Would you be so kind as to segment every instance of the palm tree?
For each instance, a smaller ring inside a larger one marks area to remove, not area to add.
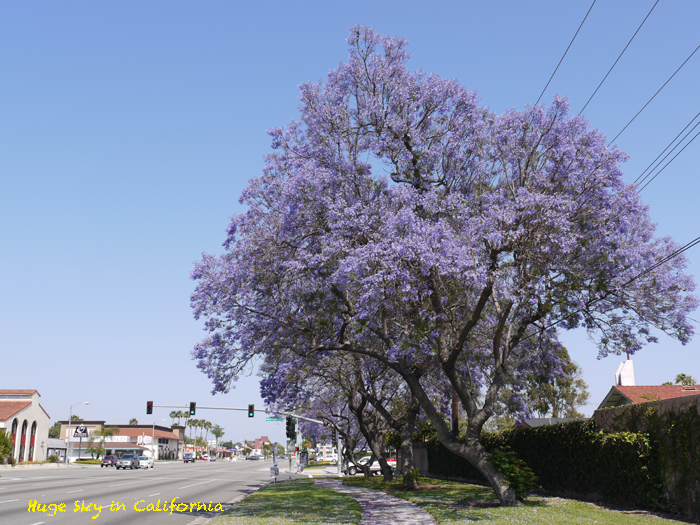
[[[689,385],[693,385],[697,384],[697,382],[692,376],[681,373],[676,376],[675,382],[676,384]]]
[[[196,420],[192,419],[193,418],[188,418],[186,423],[189,428],[190,426],[190,439],[192,439],[192,428],[195,427]]]
[[[216,439],[216,449],[218,452],[218,442],[220,438],[224,435],[224,429],[217,424],[212,427],[211,432],[214,435]]]
[[[171,411],[169,415],[170,418],[171,416],[171,426],[174,425],[174,419],[179,417],[179,412],[177,411]]]
[[[131,426],[138,425],[138,420],[135,418],[131,418],[129,422],[130,427]]]

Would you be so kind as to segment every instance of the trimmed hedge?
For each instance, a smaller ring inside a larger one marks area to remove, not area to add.
[[[482,443],[488,451],[512,449],[535,473],[544,490],[564,495],[575,495],[590,498],[603,498],[607,501],[633,505],[639,508],[662,509],[669,508],[669,502],[664,494],[659,455],[647,434],[630,432],[607,433],[597,430],[593,421],[577,421],[557,425],[520,429],[482,435]],[[433,441],[428,446],[429,472],[434,475],[485,482],[484,478],[467,462],[449,452],[439,442]]]

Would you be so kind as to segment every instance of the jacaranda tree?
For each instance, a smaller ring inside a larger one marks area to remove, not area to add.
[[[683,257],[674,257],[656,268],[652,266],[677,249],[671,238],[654,238],[654,227],[633,186],[624,183],[619,165],[627,158],[580,116],[568,118],[568,102],[556,97],[551,106],[533,106],[496,116],[478,105],[478,98],[455,81],[407,69],[406,41],[384,37],[361,25],[351,30],[349,60],[330,72],[326,82],[301,85],[300,121],[271,131],[273,150],[260,177],[252,180],[240,199],[248,210],[232,218],[223,256],[204,255],[191,275],[198,281],[192,300],[195,317],[205,316],[209,336],[193,350],[199,367],[212,378],[215,391],[226,391],[243,366],[258,356],[262,359],[283,348],[308,356],[336,352],[361,354],[393,369],[406,383],[445,446],[474,465],[489,480],[502,504],[517,504],[516,497],[479,442],[482,427],[493,413],[502,386],[517,394],[531,374],[563,374],[558,362],[558,331],[584,327],[603,355],[635,352],[655,339],[653,330],[663,331],[686,344],[694,332],[686,315],[698,305]],[[425,392],[425,375],[438,376],[456,393],[469,421],[463,441],[452,436],[438,404]]]

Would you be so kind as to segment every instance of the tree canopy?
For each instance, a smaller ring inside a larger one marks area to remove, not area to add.
[[[446,447],[474,464],[492,484],[502,504],[515,504],[515,494],[490,462],[478,439],[484,424],[494,413],[504,385],[512,392],[511,401],[524,404],[529,376],[566,377],[557,333],[582,326],[597,346],[599,355],[634,353],[655,339],[653,328],[687,343],[694,331],[686,315],[697,307],[693,279],[683,273],[686,263],[682,255],[653,266],[678,248],[671,238],[654,238],[654,228],[634,186],[624,183],[620,165],[627,157],[580,116],[568,117],[568,101],[557,96],[551,105],[534,105],[495,116],[458,82],[408,68],[407,41],[383,36],[364,26],[351,29],[348,60],[329,73],[327,81],[301,85],[300,121],[270,131],[273,152],[266,157],[263,175],[250,181],[240,200],[248,209],[232,218],[221,257],[205,254],[191,275],[198,283],[191,299],[195,318],[205,317],[208,336],[192,351],[200,369],[211,378],[215,392],[226,392],[246,365],[256,357],[275,360],[281,350],[288,358],[274,362],[281,370],[332,353],[352,354],[376,361],[401,377]],[[465,440],[452,437],[439,402],[427,390],[438,377],[447,396],[455,391],[468,418]]]

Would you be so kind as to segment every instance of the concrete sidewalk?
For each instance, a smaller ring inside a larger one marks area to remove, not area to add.
[[[317,479],[314,483],[318,486],[331,489],[350,496],[360,503],[362,511],[361,525],[437,525],[437,521],[426,511],[414,504],[401,498],[391,496],[379,491],[358,487],[343,486],[341,480],[333,479]]]

